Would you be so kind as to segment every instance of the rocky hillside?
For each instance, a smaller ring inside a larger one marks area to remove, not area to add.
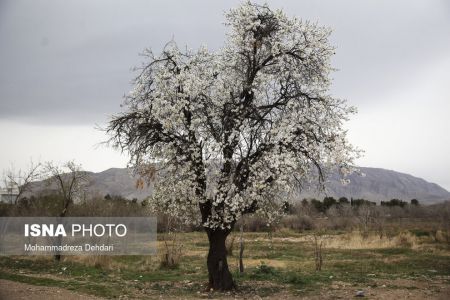
[[[353,174],[349,176],[350,183],[346,185],[342,185],[337,174],[332,176],[326,186],[326,195],[335,197],[336,198],[344,196],[348,198],[361,198],[378,202],[395,198],[409,201],[414,198],[429,204],[447,200],[450,200],[450,193],[440,186],[434,183],[427,182],[426,180],[407,174],[385,169],[360,167],[360,169],[364,176]],[[320,199],[325,196],[325,193],[318,193],[311,189],[301,193],[300,197],[315,197]]]

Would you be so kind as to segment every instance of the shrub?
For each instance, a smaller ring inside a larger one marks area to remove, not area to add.
[[[160,268],[165,269],[173,269],[178,268],[182,255],[182,245],[177,243],[176,239],[174,238],[171,242],[165,241],[164,240],[164,245],[162,253],[160,259]]]
[[[298,231],[311,230],[315,228],[313,219],[309,216],[305,215],[290,215],[292,216],[288,216],[284,217],[281,221],[281,224],[283,227]]]
[[[257,215],[251,215],[253,216],[246,217],[245,226],[247,232],[257,232],[268,231],[268,228],[265,220],[264,220],[260,217]],[[238,222],[238,226],[240,224],[240,222]],[[237,229],[239,227],[237,226],[236,226]]]
[[[267,265],[263,262],[261,262],[253,271],[251,275],[252,278],[257,279],[261,279],[274,276],[278,274],[277,273],[274,267]]]
[[[415,236],[409,232],[401,232],[396,238],[396,244],[401,247],[411,248],[413,247],[417,244],[417,240],[416,236]]]

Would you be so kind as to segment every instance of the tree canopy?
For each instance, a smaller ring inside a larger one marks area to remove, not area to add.
[[[247,2],[226,14],[227,35],[223,48],[217,51],[210,51],[205,47],[195,50],[182,51],[171,41],[158,56],[148,49],[144,53],[146,59],[134,81],[134,87],[125,100],[125,111],[112,118],[107,129],[113,145],[130,154],[132,166],[143,176],[158,174],[153,200],[156,206],[188,222],[198,223],[209,229],[230,229],[243,214],[257,212],[266,217],[268,222],[272,221],[280,211],[281,201],[296,183],[313,175],[322,182],[330,168],[338,167],[343,176],[351,171],[352,160],[358,152],[347,142],[343,122],[356,110],[343,100],[329,95],[331,65],[330,58],[335,52],[329,41],[330,29],[295,18],[290,18],[280,10],[272,10],[268,7]]]

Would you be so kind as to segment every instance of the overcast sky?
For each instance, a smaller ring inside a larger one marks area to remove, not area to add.
[[[125,167],[127,156],[97,144],[107,138],[103,133],[95,129],[96,125],[104,125],[109,116],[119,111],[123,95],[130,90],[131,67],[139,65],[142,59],[138,54],[147,46],[157,51],[172,38],[181,46],[197,47],[205,44],[211,49],[217,49],[222,45],[225,33],[223,12],[238,5],[239,1],[170,1],[54,0],[0,1],[0,171],[13,164],[18,168],[24,168],[32,157],[34,161],[53,160],[57,162],[73,159],[82,164],[86,170],[99,171],[112,167]],[[412,174],[450,189],[450,0],[362,1],[303,1],[297,1],[267,1],[274,8],[282,8],[290,15],[331,27],[334,31],[330,40],[337,48],[333,64],[339,71],[334,74],[333,94],[358,107],[359,113],[347,124],[350,142],[365,150],[365,156],[358,161],[358,165],[384,168]]]

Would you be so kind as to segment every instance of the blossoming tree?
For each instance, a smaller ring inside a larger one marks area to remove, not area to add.
[[[207,262],[211,289],[230,290],[235,286],[227,264],[225,241],[237,220],[244,214],[258,213],[270,223],[280,212],[281,198],[286,196],[297,181],[315,175],[321,183],[330,168],[337,167],[344,173],[349,171],[356,152],[347,142],[343,123],[354,110],[342,101],[327,94],[330,83],[330,58],[334,51],[328,41],[330,30],[295,18],[289,18],[281,11],[248,2],[226,13],[228,32],[224,47],[218,51],[212,52],[203,47],[196,51],[181,51],[172,41],[158,56],[146,49],[147,62],[142,65],[134,82],[134,88],[126,98],[124,112],[113,117],[107,128],[113,145],[130,154],[132,167],[143,176],[155,175],[151,166],[157,166],[156,186],[152,201],[154,206],[188,223],[202,224],[210,241]]]

